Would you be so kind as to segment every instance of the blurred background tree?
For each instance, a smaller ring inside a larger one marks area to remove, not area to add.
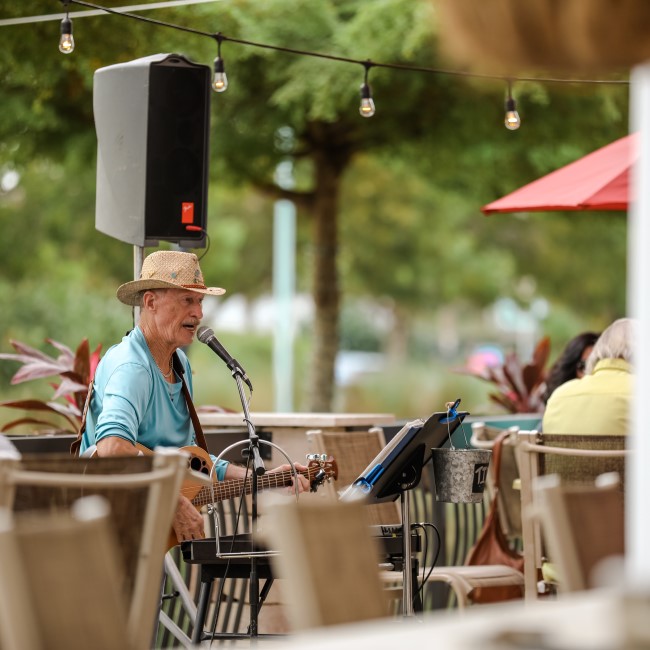
[[[314,326],[298,340],[296,402],[302,410],[393,410],[403,417],[474,388],[447,372],[476,345],[490,340],[506,348],[514,344],[514,334],[494,328],[490,308],[499,297],[509,297],[525,310],[542,297],[550,309],[538,335],[550,334],[556,352],[581,328],[600,329],[625,312],[625,215],[602,213],[481,216],[479,206],[627,133],[627,88],[530,82],[514,84],[523,126],[515,133],[502,128],[504,82],[468,80],[449,75],[374,68],[369,74],[378,113],[367,121],[358,116],[358,89],[363,77],[363,67],[226,43],[222,51],[231,83],[227,93],[213,97],[209,225],[212,247],[202,262],[206,278],[252,299],[270,291],[273,199],[282,194],[272,181],[275,168],[290,155],[297,185],[291,195],[298,207],[298,289],[312,293],[315,307]],[[210,40],[112,15],[74,19],[76,51],[68,57],[57,53],[59,21],[2,27],[4,56],[0,68],[0,218],[3,223],[0,334],[0,350],[8,350],[11,337],[39,345],[47,335],[74,347],[84,336],[106,348],[130,327],[130,313],[115,303],[114,288],[132,277],[132,248],[94,230],[95,140],[92,116],[92,79],[96,68],[160,52],[178,52],[210,66],[217,48]],[[146,12],[157,19],[250,40],[356,58],[429,67],[445,67],[437,53],[435,12],[426,0],[266,0],[237,0]],[[359,345],[354,329],[370,334],[364,344],[389,357],[383,373],[351,386],[335,382],[335,362],[340,346]],[[270,358],[268,337],[226,335],[241,359],[267,375]],[[0,18],[43,14],[42,0],[4,6]],[[294,145],[279,147],[278,130],[290,126]],[[201,396],[210,401],[227,388],[213,385]],[[358,316],[364,305],[371,314],[365,326]],[[60,11],[60,4],[53,0],[46,10]],[[273,391],[266,379],[262,399]],[[5,380],[15,369],[0,369]]]

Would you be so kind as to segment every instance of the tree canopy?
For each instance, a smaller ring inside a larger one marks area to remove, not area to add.
[[[458,300],[484,307],[501,295],[513,295],[520,276],[534,277],[538,293],[604,325],[625,310],[625,218],[615,214],[567,214],[482,217],[479,206],[626,133],[628,89],[532,82],[513,85],[523,123],[517,133],[503,129],[504,82],[461,79],[451,75],[378,68],[371,69],[369,78],[377,108],[376,116],[365,121],[357,112],[364,67],[226,42],[221,47],[230,81],[229,91],[212,98],[210,218],[211,249],[202,262],[207,277],[215,277],[231,291],[257,294],[270,287],[272,200],[286,194],[296,202],[299,215],[299,285],[313,292],[317,308],[311,405],[321,411],[331,405],[341,295],[390,299],[404,316],[431,313],[439,306]],[[67,57],[57,53],[58,21],[2,28],[5,56],[1,68],[0,172],[17,171],[21,180],[15,188],[0,191],[0,218],[5,229],[0,248],[5,263],[0,290],[34,292],[32,288],[54,283],[53,301],[70,311],[63,287],[76,286],[79,292],[109,299],[116,284],[129,279],[132,254],[128,246],[94,231],[94,174],[95,140],[92,112],[92,75],[100,67],[160,52],[178,52],[211,66],[217,45],[209,39],[116,16],[74,19],[76,51]],[[150,12],[158,19],[243,39],[347,57],[426,67],[452,67],[438,55],[435,10],[429,0],[265,0],[235,0]],[[295,189],[282,192],[273,182],[275,167],[289,156],[294,163]],[[5,7],[2,17],[43,13],[43,1],[28,0]],[[0,334],[5,338],[21,315],[9,313]],[[111,335],[122,327],[125,318],[109,316]],[[61,10],[59,2],[50,2],[52,12]],[[293,138],[278,139],[289,128]]]

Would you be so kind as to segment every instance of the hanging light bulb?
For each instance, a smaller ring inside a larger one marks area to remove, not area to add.
[[[368,84],[364,83],[361,87],[360,92],[361,96],[361,100],[359,110],[361,116],[366,117],[372,117],[375,113],[375,106],[372,97],[370,88]]]
[[[507,129],[511,130],[515,130],[519,129],[521,122],[519,115],[516,109],[516,103],[512,96],[511,89],[511,83],[508,81],[508,96],[505,103],[505,116],[504,123]]]
[[[60,30],[61,34],[59,44],[59,51],[64,54],[71,54],[74,50],[74,42],[72,22],[66,12],[66,17],[62,19]]]
[[[219,55],[214,62],[214,75],[212,83],[212,87],[215,92],[223,92],[227,90],[228,86],[228,81],[223,60]]]
[[[215,92],[225,92],[228,87],[228,80],[226,75],[224,62],[221,56],[221,45],[223,37],[219,32],[216,36],[218,44],[218,54],[214,62],[214,74],[212,83],[212,87]]]
[[[512,130],[516,130],[520,128],[521,122],[519,115],[516,109],[516,101],[512,98],[508,98],[506,101],[505,110],[506,110],[504,122],[507,129]]]
[[[360,86],[361,103],[360,101],[359,111],[360,115],[367,118],[372,117],[375,113],[375,106],[372,97],[371,89],[368,83],[368,71],[372,65],[369,61],[364,64],[365,70],[364,83]]]

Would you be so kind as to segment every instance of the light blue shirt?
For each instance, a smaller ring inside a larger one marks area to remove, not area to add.
[[[181,381],[177,375],[174,385],[165,381],[155,362],[140,328],[136,327],[116,345],[111,347],[98,365],[94,380],[94,390],[87,416],[86,427],[82,440],[80,453],[103,438],[116,436],[133,443],[138,443],[150,449],[161,446],[178,448],[197,444],[187,404],[182,392]],[[189,362],[184,352],[180,348],[177,352],[185,370],[184,376],[189,390],[192,395],[192,377]],[[216,471],[218,480],[223,480],[228,463],[221,460]]]

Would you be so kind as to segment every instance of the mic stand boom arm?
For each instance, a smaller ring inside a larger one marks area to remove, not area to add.
[[[244,420],[247,426],[249,437],[249,454],[251,455],[253,468],[253,487],[255,488],[255,477],[262,475],[266,472],[264,464],[259,451],[259,437],[251,420],[248,405],[244,391],[243,382],[247,379],[243,371],[238,365],[234,365],[231,369],[232,375],[236,381],[244,416]],[[248,380],[247,383],[252,393],[252,386]],[[254,489],[253,494],[257,491]]]

